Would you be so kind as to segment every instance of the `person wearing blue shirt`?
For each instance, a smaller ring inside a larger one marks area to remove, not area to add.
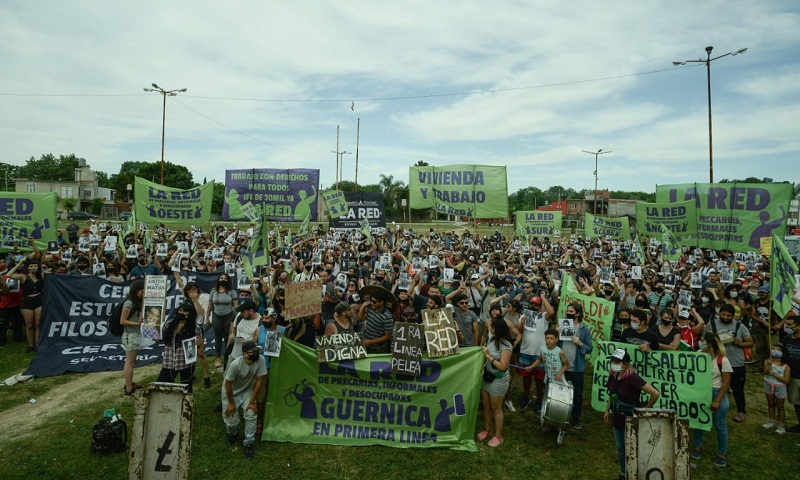
[[[567,381],[571,382],[573,387],[572,424],[576,430],[581,428],[580,417],[582,412],[585,365],[586,363],[585,356],[593,351],[593,346],[590,328],[583,323],[584,312],[581,303],[575,302],[569,304],[566,310],[566,317],[573,321],[574,333],[569,340],[560,340],[559,345],[565,353],[569,363],[569,367],[565,375]]]

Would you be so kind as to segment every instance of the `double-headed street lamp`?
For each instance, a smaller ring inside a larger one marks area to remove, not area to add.
[[[593,194],[594,202],[594,214],[597,215],[597,200],[598,190],[597,192],[598,184],[598,156],[604,154],[612,153],[612,151],[604,151],[600,149],[595,152],[583,150],[581,150],[585,153],[595,156],[595,169],[594,173],[595,179],[594,196]]]
[[[162,138],[161,161],[161,169],[160,184],[164,185],[164,172],[165,168],[164,153],[165,120],[166,102],[166,96],[175,96],[179,93],[186,92],[187,88],[169,90],[165,90],[154,83],[152,83],[152,88],[145,87],[144,92],[153,92],[161,94],[163,97],[162,124]]]
[[[711,90],[710,67],[712,61],[728,56],[735,56],[746,52],[748,48],[743,48],[736,51],[726,53],[713,58],[710,56],[714,46],[709,46],[705,48],[707,55],[707,59],[676,61],[672,62],[674,66],[686,65],[688,63],[705,63],[707,68],[708,108],[709,149],[709,182],[713,184],[713,153],[712,130]]]

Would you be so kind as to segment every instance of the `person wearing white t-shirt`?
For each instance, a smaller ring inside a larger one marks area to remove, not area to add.
[[[519,362],[521,366],[531,365],[538,359],[541,349],[545,344],[545,332],[550,326],[555,314],[554,309],[546,297],[532,296],[529,302],[529,309],[524,311],[524,315],[520,322],[520,330],[522,334]],[[519,402],[522,409],[528,408],[531,400],[530,395],[532,383],[532,378],[535,379],[536,391],[536,398],[534,404],[534,412],[540,413],[544,386],[544,364],[539,367],[531,371],[521,370],[520,374],[523,378],[523,395]]]

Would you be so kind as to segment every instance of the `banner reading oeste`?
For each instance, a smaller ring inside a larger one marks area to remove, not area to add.
[[[481,382],[483,355],[479,347],[462,348],[460,354],[436,359],[423,358],[420,376],[393,374],[391,370],[391,354],[371,355],[365,359],[344,361],[336,363],[318,363],[315,351],[284,338],[280,357],[272,358],[263,440],[284,442],[364,446],[376,444],[401,448],[449,448],[458,450],[477,451],[474,439]]]
[[[135,215],[137,220],[149,224],[183,224],[206,223],[210,221],[214,182],[212,181],[191,189],[179,189],[160,185],[136,176],[135,181]]]
[[[434,208],[441,213],[471,218],[499,218],[508,216],[508,201],[506,167],[502,166],[460,165],[452,165],[440,167],[427,166],[419,167],[410,167],[409,184],[409,204],[412,209]]]
[[[517,224],[516,234],[520,236],[543,237],[554,237],[555,231],[561,229],[562,221],[562,211],[516,211],[516,226]]]
[[[638,232],[643,236],[660,238],[662,233],[662,226],[667,229],[680,241],[687,245],[692,244],[697,231],[697,223],[696,204],[691,201],[671,203],[656,203],[636,202],[636,224]]]
[[[319,182],[319,170],[311,169],[263,169],[226,170],[225,185],[225,198],[222,214],[225,220],[244,220],[246,216],[242,210],[242,205],[251,202],[261,210],[262,204],[265,220],[280,222],[301,222],[308,217],[311,222],[317,221],[317,213]]]
[[[793,194],[792,184],[750,184],[738,183],[704,184],[693,183],[656,186],[656,202],[674,204],[679,202],[692,201],[696,204],[697,224],[697,246],[718,250],[727,249],[738,252],[759,251],[761,238],[770,236],[774,233],[781,238],[785,235],[788,206]]]
[[[585,213],[585,218],[584,222],[585,228],[585,236],[588,238],[595,238],[609,236],[612,238],[618,238],[630,240],[630,230],[628,217],[610,217],[596,216],[589,213]]]
[[[688,420],[690,428],[710,431],[712,423],[712,411],[710,406],[712,399],[712,356],[703,353],[683,351],[658,351],[644,352],[635,345],[623,343],[602,342],[594,348],[599,352],[594,363],[591,405],[593,409],[604,412],[609,399],[607,387],[610,365],[608,358],[616,349],[624,349],[631,356],[631,364],[642,379],[658,391],[660,395],[653,408],[675,410],[678,418]]]
[[[566,318],[566,309],[570,303],[577,302],[581,304],[583,308],[583,322],[590,328],[592,341],[595,343],[610,340],[615,308],[615,303],[598,297],[583,295],[578,292],[574,281],[571,276],[566,276],[561,288],[560,301],[557,315],[559,319]],[[591,354],[592,358],[597,357],[597,350],[595,347]]]
[[[44,250],[47,245],[47,241],[56,241],[57,219],[56,209],[57,199],[56,193],[1,192],[0,197],[0,232],[2,236],[0,240],[0,252],[11,251],[14,247],[12,243],[16,242],[21,249],[27,251],[31,249],[28,238],[33,238],[38,248]]]

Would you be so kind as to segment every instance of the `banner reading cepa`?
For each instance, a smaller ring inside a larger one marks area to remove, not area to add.
[[[28,239],[32,237],[38,248],[45,250],[47,242],[56,240],[57,220],[56,210],[57,198],[56,193],[1,192],[0,197],[0,232],[2,236],[0,240],[0,252],[10,251],[14,249],[14,242],[22,250],[27,251],[32,248]]]
[[[476,347],[461,349],[461,354],[435,359],[423,358],[420,376],[393,374],[391,370],[391,354],[371,355],[365,359],[344,361],[336,363],[318,363],[315,351],[284,338],[280,357],[273,358],[270,370],[270,385],[265,412],[266,424],[262,440],[300,443],[346,445],[382,445],[400,448],[449,448],[458,450],[477,451],[474,437],[481,384],[482,350]]]
[[[137,220],[149,224],[173,224],[206,223],[210,221],[214,182],[212,181],[191,189],[179,189],[160,185],[136,176],[135,181],[135,215]]]
[[[677,203],[691,200],[695,203],[697,215],[697,246],[718,250],[727,249],[739,252],[759,251],[761,238],[770,237],[773,233],[782,238],[785,234],[788,209],[793,193],[792,184],[749,184],[741,183],[701,184],[686,184],[664,185],[656,187],[656,200],[660,203]]]
[[[508,216],[508,201],[506,167],[502,166],[460,165],[452,165],[443,167],[423,166],[410,166],[409,185],[409,204],[411,209],[435,208],[436,212],[470,218],[502,218]]]

